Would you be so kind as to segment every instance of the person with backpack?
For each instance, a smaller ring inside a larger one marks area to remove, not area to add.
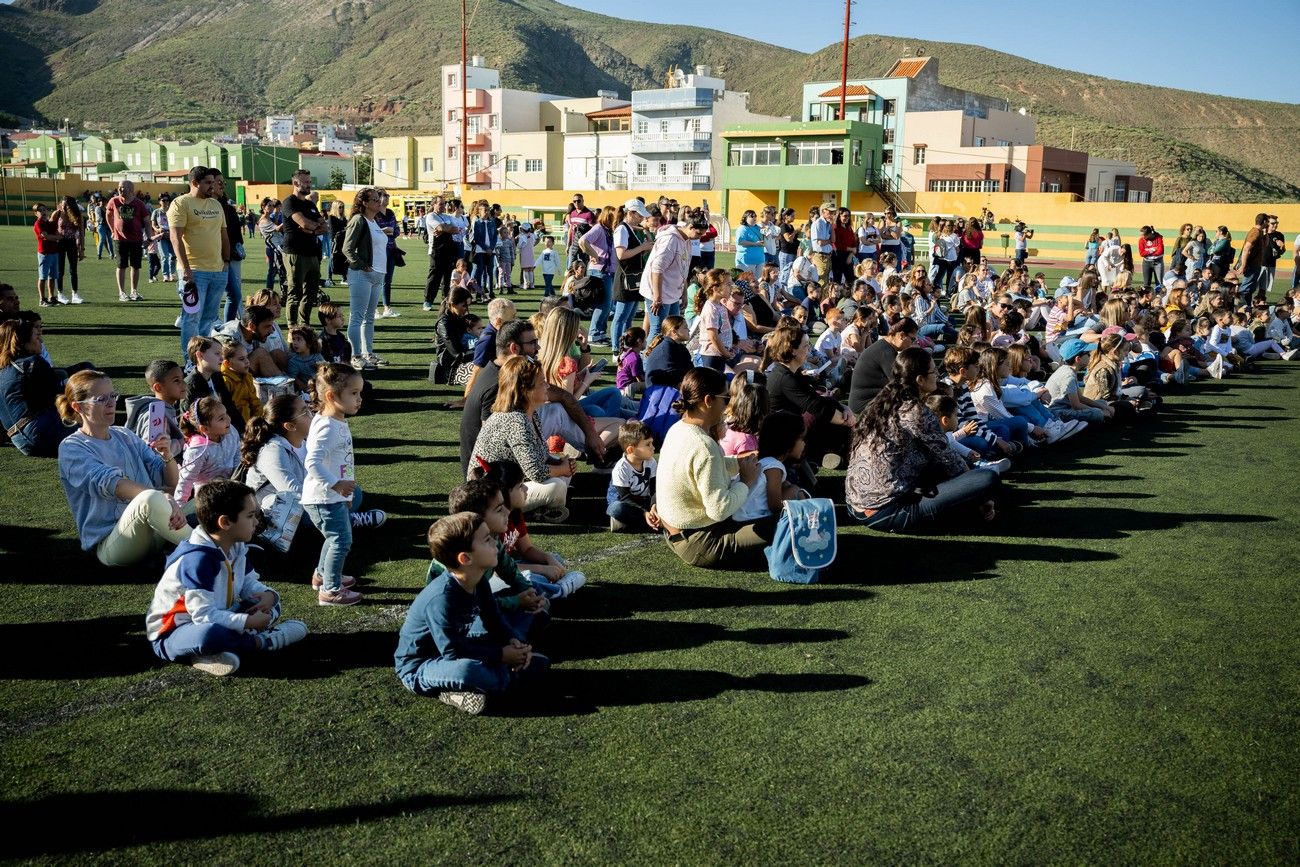
[[[633,198],[624,203],[622,218],[614,232],[613,244],[617,266],[614,297],[615,303],[614,314],[610,338],[621,338],[634,321],[641,296],[640,287],[648,255],[654,245],[654,234],[642,230],[642,221],[650,216],[649,212],[639,199]]]

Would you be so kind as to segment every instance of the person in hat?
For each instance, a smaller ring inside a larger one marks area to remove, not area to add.
[[[1046,387],[1052,399],[1047,409],[1061,421],[1082,420],[1096,425],[1114,417],[1114,410],[1109,403],[1085,397],[1080,389],[1079,373],[1084,368],[1094,345],[1073,337],[1065,341],[1060,348],[1061,364],[1047,381]]]

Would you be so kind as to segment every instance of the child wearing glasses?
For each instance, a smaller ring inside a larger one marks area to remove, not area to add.
[[[170,439],[164,434],[148,445],[129,429],[113,425],[118,398],[111,379],[101,371],[82,371],[72,375],[55,403],[64,422],[80,426],[59,445],[59,473],[84,551],[93,550],[100,562],[109,567],[135,564],[166,543],[176,544],[189,537],[190,530],[179,507],[167,493],[177,486],[179,471],[171,451]]]

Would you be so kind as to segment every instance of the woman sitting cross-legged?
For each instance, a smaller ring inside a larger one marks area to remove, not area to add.
[[[724,455],[718,439],[729,394],[725,376],[712,368],[694,368],[687,374],[680,385],[681,398],[673,404],[681,418],[668,431],[661,452],[656,485],[657,504],[646,515],[649,526],[664,529],[670,549],[687,564],[709,568],[756,570],[767,568],[764,550],[774,535],[776,518],[772,516],[742,525],[733,518],[749,498],[751,487],[759,482],[759,465],[754,457],[738,458]]]
[[[110,377],[100,371],[83,371],[72,375],[56,405],[66,423],[80,422],[80,427],[59,444],[58,456],[60,476],[83,550],[93,550],[102,564],[112,567],[137,563],[165,542],[176,544],[189,537],[190,531],[180,508],[167,492],[175,490],[179,474],[166,433],[149,445],[128,429],[113,425],[117,400]]]
[[[875,530],[906,531],[937,521],[941,516],[968,504],[978,505],[982,518],[990,521],[996,516],[993,498],[1000,482],[996,471],[970,468],[952,448],[937,418],[924,404],[926,397],[936,390],[938,373],[929,353],[914,346],[899,352],[893,364],[892,379],[864,410],[856,425],[845,484],[849,515]]]
[[[540,365],[525,356],[515,356],[506,360],[500,367],[498,394],[490,415],[484,422],[474,446],[473,456],[487,462],[511,460],[523,469],[526,479],[527,498],[523,507],[525,513],[538,513],[535,517],[552,522],[562,522],[568,518],[566,503],[569,483],[576,463],[570,458],[552,458],[547,452],[536,412],[547,400],[547,384]]]

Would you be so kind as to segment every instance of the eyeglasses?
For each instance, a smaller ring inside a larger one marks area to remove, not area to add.
[[[122,396],[118,393],[114,392],[104,395],[88,397],[80,401],[81,403],[105,406],[115,406],[118,401]]]

